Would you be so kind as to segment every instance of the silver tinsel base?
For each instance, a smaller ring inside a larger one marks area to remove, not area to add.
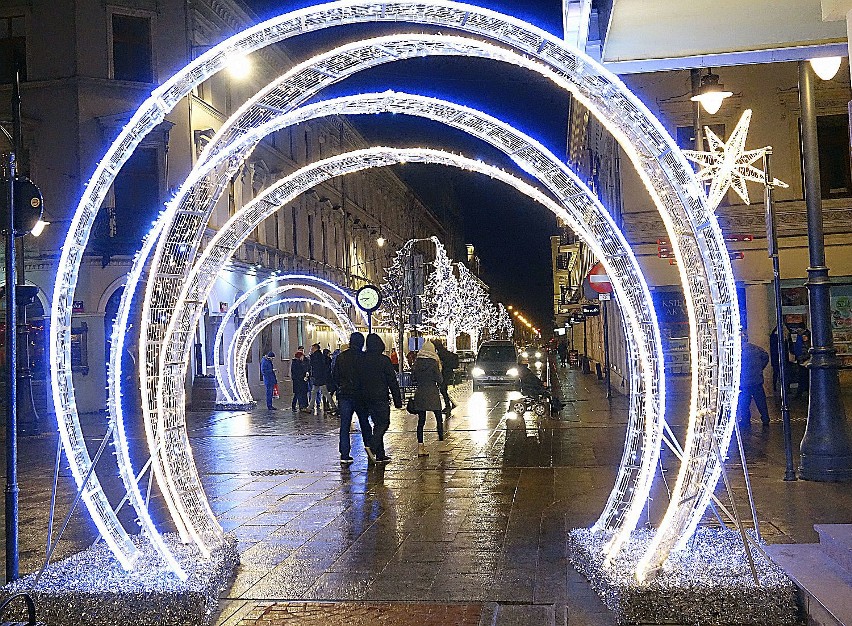
[[[224,547],[213,552],[209,560],[202,559],[194,545],[181,544],[177,535],[166,534],[165,539],[176,558],[189,575],[184,582],[165,570],[155,551],[146,541],[136,541],[142,553],[134,572],[125,571],[102,541],[86,550],[49,566],[33,590],[34,573],[0,589],[3,598],[17,592],[28,591],[35,599],[38,620],[51,626],[78,626],[82,624],[109,624],[115,626],[207,626],[212,624],[217,611],[219,596],[232,583],[239,560],[235,537],[228,535]]]
[[[654,534],[648,530],[636,531],[607,569],[603,567],[603,548],[612,534],[605,532],[593,533],[585,528],[569,532],[569,545],[572,562],[577,570],[586,577],[620,624],[766,625],[777,626],[800,624],[793,583],[776,565],[752,547],[752,552],[761,585],[755,585],[739,532],[727,529],[704,529],[697,530],[686,550],[672,554],[655,578],[641,585],[632,577],[635,566]]]

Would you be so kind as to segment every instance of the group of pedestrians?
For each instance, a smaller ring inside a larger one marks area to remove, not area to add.
[[[390,425],[389,397],[396,408],[402,408],[402,399],[395,369],[389,357],[384,354],[385,344],[377,334],[371,333],[365,338],[361,332],[355,332],[350,335],[349,344],[342,346],[340,354],[335,358],[330,377],[331,388],[336,392],[339,406],[340,426],[339,449],[341,463],[347,465],[352,463],[350,434],[353,415],[358,418],[366,453],[370,463],[385,464],[391,460],[384,447],[384,436]]]
[[[743,332],[740,391],[737,420],[740,427],[745,428],[750,426],[750,412],[752,400],[756,405],[764,428],[768,427],[770,421],[764,385],[763,370],[771,363],[773,371],[772,387],[774,392],[779,381],[781,367],[795,376],[795,380],[786,380],[787,384],[797,383],[796,399],[809,391],[809,372],[806,364],[810,357],[810,332],[804,327],[790,328],[785,323],[783,341],[786,353],[783,360],[780,358],[777,326],[769,336],[770,353],[758,346],[747,341],[747,332]]]
[[[321,350],[319,344],[313,344],[309,358],[301,348],[295,354],[290,369],[293,386],[292,411],[312,412],[324,403],[324,414],[339,414],[340,421],[339,446],[340,462],[345,465],[352,463],[351,427],[353,416],[358,419],[366,454],[370,464],[387,464],[391,459],[384,446],[384,436],[390,425],[390,400],[396,408],[402,408],[402,397],[397,376],[398,358],[394,349],[389,357],[384,354],[386,347],[381,337],[374,333],[365,336],[358,331],[349,336],[349,341],[333,354]],[[418,416],[417,435],[419,456],[428,456],[424,442],[424,430],[428,411],[435,415],[439,442],[444,440],[444,416],[449,417],[455,404],[449,396],[448,387],[458,363],[458,357],[437,341],[425,341],[422,347],[410,357],[412,376],[416,382],[416,390],[407,407],[409,412]],[[273,364],[274,352],[268,352],[261,364],[261,371],[266,388],[267,409],[273,410],[273,389],[277,382]]]
[[[328,349],[322,350],[318,342],[311,346],[310,355],[306,356],[302,345],[295,353],[290,366],[290,373],[293,389],[293,395],[291,406],[293,412],[336,414],[337,408],[332,395],[328,388],[328,383],[332,362],[332,355]],[[275,352],[270,351],[262,359],[260,369],[266,392],[266,405],[268,410],[278,410],[272,403],[278,383],[274,367]]]

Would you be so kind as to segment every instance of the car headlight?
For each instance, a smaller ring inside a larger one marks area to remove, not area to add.
[[[479,377],[484,376],[485,372],[482,368],[478,367],[474,367],[472,370],[472,375],[475,377]]]
[[[541,359],[542,355],[542,353],[537,351],[535,354],[535,358],[537,359]]]
[[[529,356],[528,352],[527,351],[523,351],[521,354],[522,357],[524,358],[528,358]]]
[[[509,376],[513,377],[517,377],[518,375],[518,369],[514,367],[513,367],[509,369],[508,369],[506,373]]]

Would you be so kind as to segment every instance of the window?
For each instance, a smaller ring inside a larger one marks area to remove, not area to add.
[[[13,16],[11,17],[0,17],[0,84],[13,84],[15,77],[15,71],[16,63],[20,73],[21,82],[26,80],[26,51],[25,20],[24,16]]]
[[[817,134],[820,172],[821,196],[824,199],[848,197],[852,196],[852,175],[850,173],[849,130],[849,121],[846,114],[837,115],[819,116],[817,120]]]
[[[112,15],[112,31],[113,79],[149,83],[154,81],[153,71],[151,37],[151,26],[149,18],[116,14]]]
[[[111,226],[112,235],[117,245],[128,244],[128,254],[136,250],[136,245],[148,231],[151,223],[156,217],[162,204],[160,197],[160,183],[158,161],[158,150],[154,148],[139,148],[132,155],[116,178],[114,185],[114,199],[115,203],[114,222]]]

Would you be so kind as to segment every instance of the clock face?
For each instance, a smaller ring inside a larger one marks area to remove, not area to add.
[[[377,288],[368,285],[359,290],[356,295],[356,300],[358,304],[363,310],[370,311],[375,310],[379,306],[381,299],[381,295]]]

